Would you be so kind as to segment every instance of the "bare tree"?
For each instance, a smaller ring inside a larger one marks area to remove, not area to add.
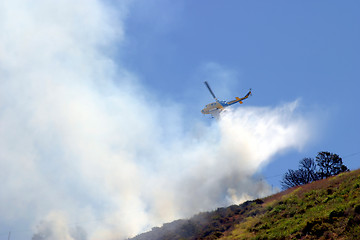
[[[282,181],[281,180],[281,184],[284,190],[285,189],[290,188],[295,186],[302,185],[303,183],[303,177],[302,177],[304,173],[299,169],[300,170],[293,170],[289,169],[285,174]]]
[[[304,176],[304,181],[303,179],[304,184],[312,182],[320,179],[318,175],[316,162],[311,158],[305,158],[301,160],[299,165],[299,169],[302,169],[304,173],[303,178]]]

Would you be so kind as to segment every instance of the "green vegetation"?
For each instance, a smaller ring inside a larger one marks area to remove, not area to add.
[[[307,239],[360,239],[360,170],[345,173],[326,179],[306,185],[295,188],[285,194],[280,194],[267,198],[262,206],[268,210],[263,214],[258,215],[254,218],[248,219],[237,225],[235,230],[220,239]],[[239,233],[237,229],[244,229],[243,225],[247,225],[243,231]],[[253,222],[250,225],[246,223],[248,221]]]
[[[220,208],[215,211],[199,214],[188,220],[179,220],[133,238],[133,240],[181,240],[189,240],[202,239],[207,240],[216,239],[229,240],[252,239],[257,240],[264,239],[360,239],[360,169],[352,172],[347,172],[308,184],[292,188],[280,193],[261,199],[246,202],[240,205],[234,205],[227,208]]]

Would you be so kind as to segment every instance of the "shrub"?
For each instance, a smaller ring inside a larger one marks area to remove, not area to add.
[[[356,205],[354,207],[355,213],[360,214],[360,204]]]
[[[340,208],[339,208],[337,209],[336,209],[330,212],[329,216],[330,220],[334,220],[332,219],[340,217],[344,216],[344,210]]]

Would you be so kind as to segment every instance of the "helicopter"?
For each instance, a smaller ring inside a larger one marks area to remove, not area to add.
[[[201,111],[204,114],[211,114],[213,118],[214,117],[218,117],[220,113],[221,112],[227,107],[232,105],[238,102],[241,104],[244,102],[242,101],[246,99],[253,94],[251,88],[248,93],[243,97],[242,98],[236,97],[235,96],[235,100],[229,101],[224,101],[218,100],[210,87],[210,86],[206,80],[204,83],[207,87],[209,91],[215,100],[217,102],[210,103],[205,106]]]

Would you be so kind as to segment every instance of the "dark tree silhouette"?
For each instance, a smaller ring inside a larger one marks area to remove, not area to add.
[[[302,182],[302,178],[301,176],[302,174],[300,170],[293,170],[289,169],[285,174],[282,181],[281,180],[281,184],[284,190],[285,189],[289,188],[303,184]]]
[[[282,187],[285,189],[292,187],[309,183],[315,181],[319,179],[317,171],[317,166],[315,162],[312,158],[305,158],[300,161],[298,170],[293,170],[289,169],[287,173],[285,173],[285,174],[282,181],[281,182]]]
[[[303,180],[303,184],[306,184],[314,181],[319,180],[319,179],[316,162],[311,158],[304,158],[304,159],[300,161],[300,165],[299,169],[303,171],[303,176],[302,174]]]
[[[305,158],[300,161],[298,170],[293,170],[289,169],[284,175],[283,179],[281,182],[283,189],[285,189],[309,183],[318,180],[326,178],[340,173],[349,170],[343,163],[341,158],[336,154],[331,153],[327,152],[319,152],[315,160],[311,158]]]
[[[318,172],[321,179],[327,178],[331,176],[336,175],[342,172],[348,171],[349,170],[344,164],[343,166],[342,158],[339,157],[339,155],[333,153],[327,152],[319,152],[317,156],[316,157],[316,161],[319,168]]]

